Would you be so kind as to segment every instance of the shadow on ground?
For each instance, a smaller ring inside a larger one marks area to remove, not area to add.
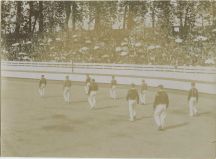
[[[198,116],[205,116],[211,114],[211,112],[207,111],[209,112],[202,112],[198,113]]]
[[[53,131],[66,132],[70,132],[74,130],[74,128],[70,126],[65,124],[66,125],[61,125],[63,124],[59,125],[61,124],[57,125],[51,125],[42,127],[43,130],[49,131]]]
[[[117,108],[119,106],[115,105],[114,106],[110,106],[98,107],[94,109],[96,110],[101,110],[106,109]]]
[[[178,128],[183,127],[189,124],[189,122],[185,122],[183,123],[177,124],[168,126],[167,125],[166,130]]]
[[[142,117],[135,119],[139,121],[140,120],[142,120],[148,118],[153,118],[153,116],[142,116]]]

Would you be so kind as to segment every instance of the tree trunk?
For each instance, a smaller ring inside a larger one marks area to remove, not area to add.
[[[71,12],[71,3],[72,2],[68,1],[63,2],[65,3],[65,11],[66,15],[65,24],[65,29],[68,30],[68,25],[70,24],[68,24]]]
[[[127,29],[126,28],[126,22],[127,10],[127,6],[126,4],[124,10],[123,23],[123,30]]]
[[[39,11],[35,16],[35,20],[33,25],[32,34],[34,33],[37,20],[39,16]]]
[[[98,30],[97,31],[99,30],[101,26],[100,21],[100,10],[98,6],[96,6],[95,19],[94,30]]]
[[[17,8],[16,17],[16,21],[15,34],[18,35],[19,35],[20,31],[21,16],[22,9],[21,5],[22,7],[22,2],[20,1],[15,2],[17,3],[17,5],[16,10]]]
[[[32,21],[32,17],[33,5],[33,1],[30,1],[28,2],[29,6],[29,23],[28,21],[29,25],[29,33],[31,33]]]
[[[183,31],[183,12],[184,11],[180,10],[179,15],[180,25],[179,30],[180,36],[182,39]]]
[[[128,17],[127,21],[128,19],[127,24],[127,29],[131,29],[132,28],[134,24],[133,17],[133,5],[131,4],[129,4],[128,9]]]
[[[181,10],[179,14],[180,24],[180,28],[184,27],[183,26],[183,14]]]
[[[187,6],[184,20],[184,24],[182,32],[182,37],[186,38],[187,37],[188,27],[188,15],[189,9]]]
[[[44,29],[44,27],[43,24],[44,26],[43,21],[43,17],[44,19],[43,14],[43,1],[39,1],[39,32],[42,33]]]
[[[152,15],[151,13],[152,21],[152,27],[155,28],[155,6],[153,1],[152,3]]]
[[[76,22],[77,10],[77,6],[76,2],[73,1],[72,4],[72,26],[73,30],[76,30]]]
[[[212,10],[213,20],[213,24],[212,22],[213,26],[216,26],[216,1],[213,0],[212,3]]]

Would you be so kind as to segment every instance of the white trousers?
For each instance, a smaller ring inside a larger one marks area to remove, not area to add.
[[[89,96],[88,99],[89,104],[91,108],[91,109],[95,107],[96,105],[96,91],[91,91]]]
[[[166,105],[164,104],[160,104],[156,106],[154,113],[154,118],[157,126],[163,128],[164,128],[166,115]]]
[[[141,91],[140,96],[140,103],[142,104],[146,104],[146,95],[147,91]]]
[[[130,121],[134,121],[135,116],[136,118],[136,113],[134,108],[136,104],[136,100],[128,100],[129,112],[129,119]]]
[[[69,87],[65,87],[63,93],[64,100],[65,102],[70,103],[71,93],[71,91]]]
[[[88,94],[90,85],[89,81],[84,88],[85,89],[85,93]]]
[[[45,84],[42,84],[39,88],[38,93],[39,91],[39,95],[42,97],[45,96]]]
[[[196,97],[191,97],[189,101],[189,115],[192,116],[197,115],[197,111],[198,113],[197,108],[197,104]]]
[[[110,88],[110,97],[114,99],[118,98],[117,97],[116,88],[116,86],[112,86],[112,88]]]

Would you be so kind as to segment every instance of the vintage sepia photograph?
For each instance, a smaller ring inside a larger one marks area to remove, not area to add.
[[[1,60],[1,157],[33,157],[108,158],[159,158],[216,159],[216,0],[210,0],[115,0],[111,1],[75,0],[38,1],[32,0],[0,0],[1,34],[1,44],[0,48]]]

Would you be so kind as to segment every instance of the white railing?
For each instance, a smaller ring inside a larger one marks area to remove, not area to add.
[[[216,76],[216,68],[214,67],[188,66],[178,66],[178,67],[166,65],[149,65],[121,64],[114,64],[94,63],[82,63],[62,62],[38,62],[18,61],[1,61],[1,65],[2,67],[9,66],[21,66],[40,67],[55,67],[60,68],[58,67],[65,68],[72,68],[77,69],[75,68],[88,69],[102,69],[121,70],[126,70],[145,71],[158,71],[162,72],[164,71],[169,72],[173,72],[192,73],[196,73],[211,74],[215,74]]]

